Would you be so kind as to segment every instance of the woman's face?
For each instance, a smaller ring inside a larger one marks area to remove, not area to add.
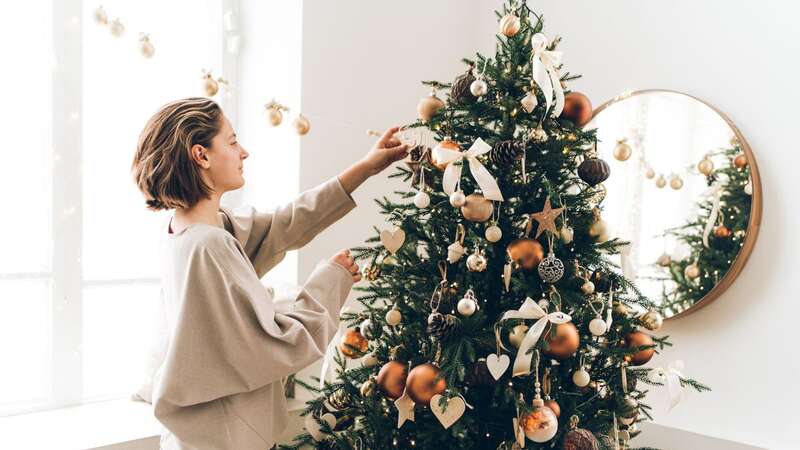
[[[206,153],[209,164],[207,172],[210,179],[210,184],[217,193],[222,193],[240,188],[244,185],[243,170],[243,161],[250,155],[240,144],[234,131],[229,121],[223,114],[221,118],[223,124],[219,133],[213,138],[211,147]]]

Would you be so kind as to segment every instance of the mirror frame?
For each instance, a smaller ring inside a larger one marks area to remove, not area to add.
[[[671,320],[685,316],[710,304],[732,285],[743,269],[751,254],[757,239],[760,227],[762,212],[762,195],[761,178],[753,152],[749,144],[733,121],[723,112],[707,102],[692,95],[677,91],[665,89],[647,89],[623,93],[603,103],[593,111],[592,120],[605,109],[616,103],[634,96],[653,93],[666,93],[682,95],[698,101],[718,114],[732,130],[747,158],[752,181],[753,190],[750,215],[744,242],[735,259],[722,279],[707,294],[684,311],[664,319]]]

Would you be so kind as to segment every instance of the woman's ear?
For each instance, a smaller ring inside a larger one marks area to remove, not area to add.
[[[207,169],[211,166],[207,156],[207,149],[200,144],[196,144],[191,147],[190,152],[193,161],[201,167]]]

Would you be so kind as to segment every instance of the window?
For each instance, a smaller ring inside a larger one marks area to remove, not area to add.
[[[0,79],[6,95],[0,113],[5,139],[4,164],[0,165],[0,187],[6,194],[4,219],[0,225],[0,356],[5,360],[0,375],[0,416],[97,400],[130,396],[141,383],[159,295],[159,234],[172,212],[150,212],[132,181],[129,170],[138,136],[147,119],[164,103],[182,97],[201,95],[201,69],[207,69],[231,83],[216,96],[252,157],[245,165],[246,187],[223,197],[223,204],[233,207],[246,203],[264,210],[297,194],[299,141],[287,125],[274,130],[267,127],[262,105],[274,96],[291,105],[299,105],[300,2],[245,2],[226,0],[139,1],[103,0],[110,21],[119,17],[126,30],[120,38],[112,36],[108,27],[95,22],[94,13],[99,3],[79,0],[9,2],[0,18],[0,49],[6,61]],[[291,257],[267,277],[270,282],[296,282],[296,259]],[[139,51],[139,32],[148,33],[156,53],[146,60]],[[267,15],[276,27],[266,29],[258,18]],[[242,45],[231,46],[234,38]]]

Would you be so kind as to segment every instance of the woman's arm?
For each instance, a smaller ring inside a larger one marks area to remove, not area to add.
[[[340,174],[338,178],[345,191],[350,194],[368,178],[381,172],[394,162],[399,160],[406,156],[408,149],[408,145],[401,143],[398,139],[394,138],[394,134],[399,131],[399,127],[392,127],[386,131],[364,158],[352,165]]]

